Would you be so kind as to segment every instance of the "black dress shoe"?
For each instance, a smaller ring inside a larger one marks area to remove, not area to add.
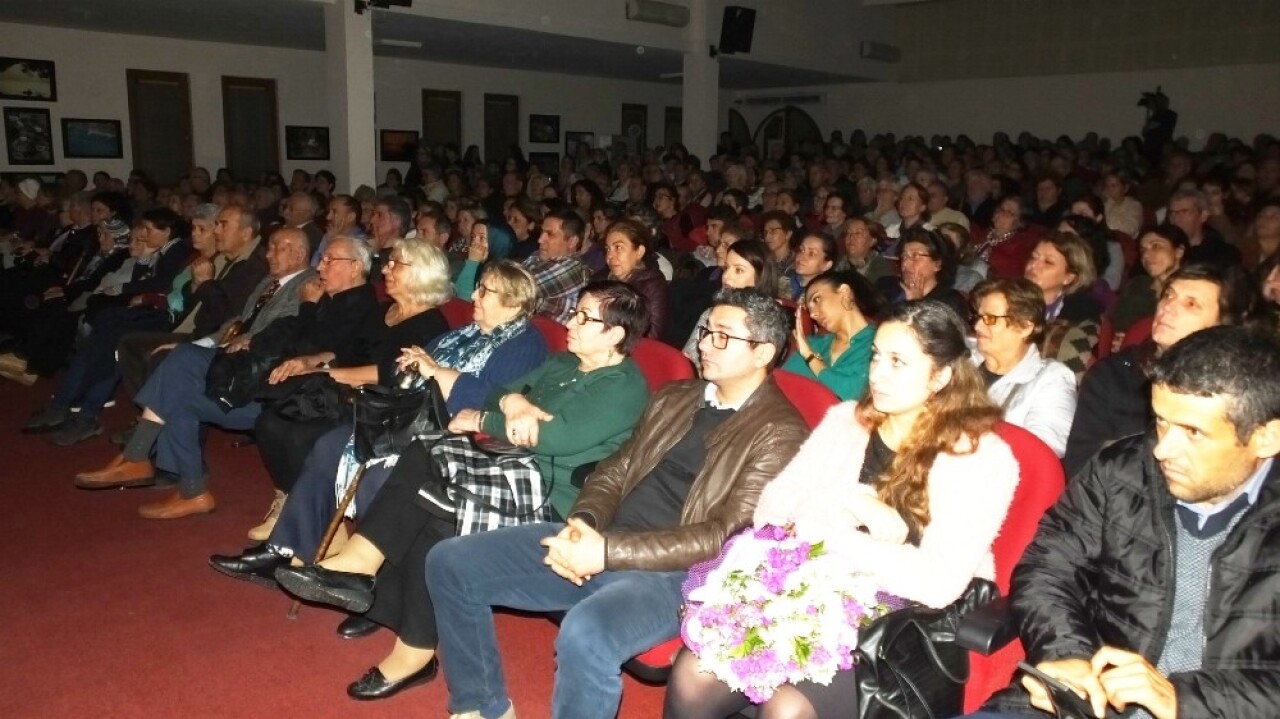
[[[438,670],[438,661],[433,657],[427,665],[417,672],[395,682],[388,681],[377,667],[371,668],[358,680],[348,686],[347,693],[351,698],[359,700],[374,700],[388,698],[410,687],[427,683],[434,679]]]
[[[342,621],[337,628],[337,634],[344,639],[356,639],[366,637],[377,631],[381,626],[361,614],[352,614]]]
[[[336,606],[353,613],[361,614],[368,610],[373,601],[374,579],[367,575],[329,570],[318,565],[308,565],[303,567],[281,566],[275,570],[275,580],[288,592],[302,599]]]
[[[264,542],[247,549],[240,555],[212,555],[209,559],[210,566],[219,572],[231,577],[251,582],[270,588],[277,588],[274,573],[278,567],[288,566],[290,559],[270,550]]]

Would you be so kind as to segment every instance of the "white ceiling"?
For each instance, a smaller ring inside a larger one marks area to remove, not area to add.
[[[0,3],[0,21],[119,33],[314,50],[324,49],[324,7],[320,2],[297,0],[5,0]],[[437,19],[413,14],[373,10],[374,38],[421,42],[421,48],[375,45],[375,55],[501,68],[510,68],[643,81],[680,83],[681,53],[649,47],[642,53],[633,45],[564,36],[521,29]],[[721,88],[732,90],[830,84],[864,81],[859,77],[813,71],[753,61],[747,56],[720,56]]]

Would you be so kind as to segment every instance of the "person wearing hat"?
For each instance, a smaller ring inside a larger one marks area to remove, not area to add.
[[[13,219],[13,228],[19,244],[28,249],[45,244],[58,229],[56,212],[51,211],[50,200],[47,192],[38,179],[26,178],[17,183],[17,190],[15,194],[16,208]]]
[[[69,275],[65,283],[48,288],[43,294],[39,306],[26,310],[27,315],[25,319],[28,326],[48,320],[50,311],[62,314],[83,295],[94,290],[105,276],[119,269],[129,256],[130,227],[121,220],[115,218],[98,223],[98,252],[87,259]],[[21,349],[0,356],[0,376],[28,385],[33,384],[38,377],[28,371],[25,352]]]

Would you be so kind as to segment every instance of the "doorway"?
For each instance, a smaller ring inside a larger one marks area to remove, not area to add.
[[[508,156],[511,146],[519,146],[519,96],[487,93],[484,96],[484,154],[487,162],[503,163]]]
[[[130,136],[133,167],[142,170],[157,184],[174,184],[194,166],[189,78],[188,74],[134,69],[128,69],[126,73],[130,124]]]
[[[451,143],[458,147],[461,156],[462,130],[461,111],[462,96],[460,91],[430,90],[425,88],[422,92],[422,145],[429,146],[444,143]]]
[[[278,121],[275,79],[268,79],[222,76],[222,88],[226,166],[237,180],[259,180],[265,172],[279,172]]]

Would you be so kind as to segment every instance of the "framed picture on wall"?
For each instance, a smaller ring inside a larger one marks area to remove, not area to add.
[[[560,115],[545,115],[531,114],[529,118],[529,143],[560,143]]]
[[[621,133],[630,153],[635,154],[644,150],[647,146],[647,106],[640,104],[628,104],[622,104],[621,113]]]
[[[330,159],[329,127],[317,126],[285,126],[286,141],[286,160],[319,160],[326,161]]]
[[[418,131],[394,130],[380,130],[380,160],[388,162],[412,162],[415,158],[419,137]]]
[[[67,158],[123,158],[123,150],[120,120],[97,119],[63,118],[61,122],[63,155]]]
[[[579,152],[584,150],[588,152],[593,148],[594,142],[594,133],[590,132],[581,132],[567,131],[565,134],[565,156],[569,158],[577,159]]]
[[[0,57],[0,99],[9,99],[52,102],[57,100],[55,66],[52,61],[6,57]]]
[[[51,165],[54,161],[50,114],[48,109],[22,108],[7,107],[3,109],[6,148],[9,165]]]
[[[545,175],[553,178],[557,176],[559,170],[560,158],[560,154],[556,152],[530,152],[528,155],[529,162],[538,168]]]

